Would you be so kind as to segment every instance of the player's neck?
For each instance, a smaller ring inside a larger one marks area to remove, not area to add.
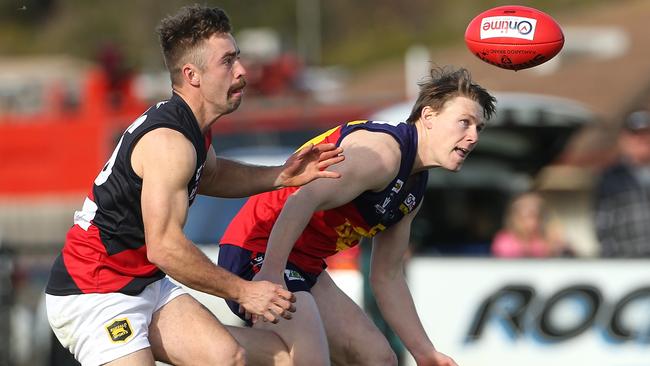
[[[196,119],[200,129],[204,134],[211,126],[211,125],[217,121],[223,114],[215,111],[205,100],[201,95],[195,92],[184,90],[181,88],[174,88],[174,92],[182,98],[187,103]]]
[[[412,174],[433,168],[441,166],[435,162],[431,153],[432,149],[428,142],[430,140],[427,135],[427,129],[423,126],[423,122],[419,120],[415,123],[418,139],[417,151],[412,170]]]

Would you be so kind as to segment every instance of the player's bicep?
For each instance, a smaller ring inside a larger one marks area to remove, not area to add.
[[[154,247],[164,243],[166,237],[176,235],[182,231],[188,208],[188,201],[187,184],[193,175],[196,157],[194,149],[190,142],[182,135],[176,131],[165,129],[159,129],[148,133],[139,141],[134,150],[132,161],[141,167],[142,188],[141,197],[141,204],[146,241],[149,247]]]
[[[353,200],[365,191],[380,190],[386,187],[397,173],[399,166],[400,151],[394,139],[383,133],[373,133],[366,131],[358,131],[346,137],[341,145],[344,149],[345,160],[328,168],[329,170],[338,172],[341,176],[337,179],[318,179],[302,187],[296,194],[307,196],[318,202],[317,210],[329,209],[341,206]]]

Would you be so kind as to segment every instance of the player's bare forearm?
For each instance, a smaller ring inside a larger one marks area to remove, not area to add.
[[[245,310],[255,318],[261,317],[271,322],[277,322],[280,317],[291,319],[291,313],[295,311],[293,304],[295,296],[278,284],[265,281],[250,282],[242,279],[223,268],[216,265],[199,249],[187,239],[178,238],[165,244],[155,246],[157,255],[150,255],[150,260],[175,280],[190,288],[213,295],[238,302]]]
[[[379,309],[387,322],[400,338],[406,347],[420,365],[427,365],[440,366],[455,365],[452,360],[437,351],[426,333],[418,315],[404,273],[404,264],[409,245],[409,240],[412,222],[422,205],[421,201],[417,208],[405,216],[401,221],[375,236],[372,251],[370,281]],[[435,361],[439,359],[442,363]]]
[[[436,350],[425,332],[417,313],[413,300],[405,279],[402,273],[395,273],[394,277],[388,274],[386,276],[376,275],[371,279],[371,284],[379,308],[384,318],[399,337],[412,355],[417,359],[418,355],[430,354]]]
[[[341,149],[332,144],[323,144],[321,145],[310,145],[291,155],[282,166],[257,166],[209,155],[206,165],[206,175],[202,178],[199,193],[219,197],[233,198],[246,197],[259,193],[287,186],[300,186],[320,178],[339,178],[341,174],[325,169],[344,160]]]
[[[382,314],[388,323],[400,338],[415,360],[418,366],[457,366],[456,362],[448,356],[436,350],[426,333],[417,314],[412,298],[405,279],[401,274],[391,279],[389,277],[384,281],[378,281],[373,283],[373,287],[379,308]]]
[[[246,197],[267,191],[275,189],[275,182],[282,169],[278,166],[258,166],[227,159],[217,158],[214,171],[202,178],[199,192],[202,194],[216,197],[233,198],[239,198]]]
[[[289,255],[296,241],[308,223],[315,210],[317,202],[313,196],[310,200],[303,196],[308,192],[296,192],[288,198],[279,216],[274,225],[269,237],[264,263],[262,267],[262,271],[274,275],[283,273]]]
[[[342,155],[343,149],[331,143],[326,143],[317,145],[307,144],[289,157],[285,163],[281,172],[278,176],[274,183],[276,188],[291,186],[300,186],[306,184],[315,179],[320,178],[337,178],[341,175],[337,172],[325,170],[331,165],[336,164],[344,160],[344,156]]]
[[[246,281],[216,265],[198,248],[191,242],[179,234],[177,238],[161,239],[161,243],[152,243],[148,245],[149,257],[152,262],[168,275],[187,287],[223,298],[235,300],[240,297]]]

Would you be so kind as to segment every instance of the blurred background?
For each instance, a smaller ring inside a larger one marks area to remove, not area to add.
[[[509,1],[286,0],[204,1],[227,10],[250,82],[240,109],[213,125],[214,146],[218,154],[258,164],[279,164],[302,142],[340,123],[357,119],[406,120],[417,91],[417,83],[432,65],[469,68],[475,80],[498,96],[497,114],[460,174],[432,170],[425,203],[414,224],[408,272],[411,288],[425,326],[437,347],[465,366],[498,363],[502,365],[650,365],[650,260],[650,235],[650,207],[648,174],[650,155],[641,159],[638,190],[620,211],[601,212],[601,175],[633,147],[650,152],[650,118],[637,117],[631,141],[620,137],[631,129],[629,113],[650,108],[650,36],[647,31],[649,0],[556,0],[518,1],[552,15],[562,27],[567,41],[557,57],[536,68],[514,72],[486,65],[468,51],[462,41],[466,25],[480,12]],[[123,130],[152,103],[168,98],[171,91],[154,30],[160,19],[192,1],[117,0],[105,2],[72,0],[3,0],[0,4],[0,365],[74,365],[57,350],[45,318],[42,293],[52,260],[58,252],[76,211]],[[199,198],[191,209],[185,233],[216,260],[216,242],[243,200]],[[340,285],[385,329],[365,282],[369,245],[365,242],[358,248],[332,258],[329,267]],[[194,293],[226,322],[237,323],[219,300]],[[385,330],[404,366],[414,364],[392,332]]]

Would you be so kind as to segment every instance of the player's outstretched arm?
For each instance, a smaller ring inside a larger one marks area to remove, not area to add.
[[[373,166],[378,160],[368,160],[356,153],[357,148],[350,148],[350,155],[346,160],[332,168],[333,172],[340,173],[341,178],[333,180],[325,179],[312,181],[288,197],[271,231],[268,242],[264,262],[260,270],[252,280],[256,281],[263,280],[284,284],[283,276],[289,255],[296,241],[311,219],[314,212],[344,205],[369,188],[370,184],[374,184],[371,179],[371,169],[377,176],[377,170]]]
[[[416,361],[418,366],[458,366],[453,359],[437,351],[433,344],[427,335],[417,314],[416,308],[404,275],[404,263],[409,244],[410,229],[412,221],[420,207],[417,208],[399,222],[385,231],[378,234],[373,240],[373,249],[371,266],[370,283],[376,298],[378,306],[383,316],[402,341]]]
[[[260,272],[265,275],[271,273],[275,276],[281,276],[284,270],[288,256],[295,242],[301,234],[315,211],[325,210],[341,206],[348,203],[365,191],[383,188],[391,181],[399,168],[400,151],[396,141],[387,134],[364,131],[358,131],[345,137],[341,144],[345,150],[347,156],[344,161],[332,167],[332,172],[340,174],[340,178],[333,180],[314,180],[289,196],[270,234],[263,266]]]
[[[387,134],[364,131],[358,131],[348,136],[343,140],[342,145],[346,152],[346,160],[332,167],[333,171],[342,174],[338,180],[320,179],[311,182],[289,196],[271,232],[268,243],[264,263],[254,280],[265,280],[277,283],[284,283],[283,275],[289,255],[296,241],[311,219],[314,212],[338,207],[348,203],[360,195],[363,191],[380,189],[389,184],[399,169],[400,151],[396,141]]]
[[[339,178],[341,174],[325,169],[344,160],[342,149],[332,144],[323,144],[317,145],[309,144],[290,156],[283,166],[268,167],[251,165],[232,160],[216,157],[213,149],[209,150],[204,173],[201,182],[199,193],[212,196],[233,198],[240,197],[245,197],[259,193],[287,186],[300,186],[319,178]]]
[[[271,321],[277,321],[279,316],[291,317],[293,295],[280,285],[267,282],[254,283],[243,279],[216,265],[184,235],[182,230],[188,210],[187,183],[194,173],[196,158],[194,149],[190,142],[179,132],[168,129],[156,129],[143,136],[134,149],[132,156],[132,163],[134,170],[142,179],[141,203],[148,260],[167,274],[179,282],[191,288],[217,296],[234,300],[246,305],[250,312]]]
[[[317,145],[308,144],[289,157],[283,166],[281,171],[274,182],[274,187],[278,188],[292,186],[300,186],[318,178],[340,178],[340,173],[333,171],[324,170],[328,167],[344,160],[343,149],[331,143]]]

